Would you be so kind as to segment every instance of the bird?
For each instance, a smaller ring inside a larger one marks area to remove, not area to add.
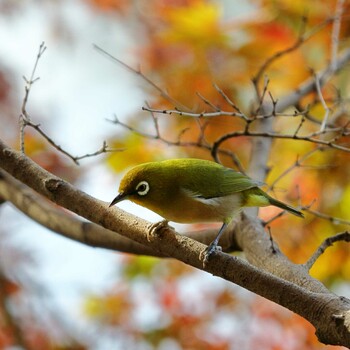
[[[118,194],[112,201],[109,206],[110,207],[124,200],[129,200],[153,211],[163,217],[166,223],[170,221],[180,223],[194,223],[221,222],[222,225],[215,238],[205,250],[203,256],[204,262],[207,262],[212,254],[220,249],[218,245],[221,236],[225,229],[236,216],[246,207],[261,207],[273,205],[299,217],[304,217],[301,211],[272,197],[260,188],[262,184],[241,173],[213,161],[191,158],[180,158],[139,164],[128,171],[123,177],[120,183]]]

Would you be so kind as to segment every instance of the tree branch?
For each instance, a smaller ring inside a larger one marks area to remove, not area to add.
[[[350,242],[350,232],[345,231],[334,236],[326,238],[316,251],[304,265],[307,270],[309,271],[315,263],[320,256],[324,253],[326,249],[333,245],[336,242],[342,241],[346,242]]]
[[[36,222],[57,233],[65,237],[93,247],[98,247],[146,255],[155,255],[154,251],[144,246],[93,223],[81,219],[74,215],[69,214],[39,195],[34,191],[9,175],[8,173],[0,169],[0,196],[11,203],[18,209]]]
[[[259,269],[239,258],[222,253],[215,254],[209,261],[204,270],[203,263],[199,259],[200,252],[204,249],[204,245],[187,237],[176,234],[171,228],[163,230],[161,236],[155,237],[150,243],[147,239],[149,223],[117,208],[109,209],[107,203],[97,200],[41,168],[24,155],[8,147],[0,141],[0,166],[17,179],[52,201],[81,216],[93,222],[150,248],[165,256],[173,257],[196,268],[201,269],[232,282],[279,304],[297,313],[312,323],[321,342],[331,344],[350,346],[350,303],[348,299],[339,297],[323,288],[317,292],[309,290],[296,284]],[[238,223],[242,238],[246,237],[251,230],[262,236],[262,227],[254,220],[246,218]],[[246,241],[239,241],[245,252],[250,239]],[[322,318],[318,316],[322,313]]]
[[[77,165],[79,165],[79,160],[86,158],[93,157],[104,153],[122,151],[122,149],[112,149],[108,147],[106,141],[104,141],[102,147],[97,151],[80,156],[74,156],[64,149],[59,145],[41,128],[40,124],[33,123],[29,114],[27,111],[27,106],[29,99],[29,95],[33,84],[39,80],[39,77],[34,77],[38,66],[39,61],[47,48],[43,41],[39,48],[39,49],[34,65],[30,78],[23,77],[26,83],[25,88],[25,92],[23,100],[21,109],[21,113],[19,117],[20,127],[20,146],[21,152],[25,153],[25,129],[28,125],[35,130],[53,147],[58,151],[63,154],[69,158]]]
[[[275,139],[283,139],[299,141],[304,141],[309,143],[313,143],[317,145],[324,146],[338,150],[346,152],[350,152],[350,147],[349,147],[334,143],[334,139],[328,140],[321,139],[316,137],[326,134],[326,133],[337,132],[343,135],[349,133],[350,129],[345,129],[345,131],[343,127],[339,128],[334,128],[316,132],[303,136],[296,135],[295,133],[291,134],[282,134],[270,131],[264,130],[259,129],[259,131],[251,131],[249,130],[237,131],[230,133],[228,133],[219,138],[213,143],[212,152],[216,152],[222,143],[230,139],[245,136],[251,137],[256,139],[261,138],[265,138],[270,140]],[[255,176],[254,176],[258,181],[263,181]],[[343,132],[340,130],[344,130]]]
[[[273,119],[264,119],[259,121],[255,128],[256,131],[251,131],[247,128],[243,130],[225,134],[214,142],[212,148],[212,153],[216,153],[221,144],[225,141],[235,137],[247,136],[254,137],[253,142],[252,155],[248,174],[254,174],[254,178],[263,182],[267,172],[266,166],[273,138],[296,140],[310,142],[314,143],[321,146],[325,146],[339,150],[349,152],[350,148],[336,143],[332,140],[326,140],[315,137],[319,136],[323,136],[330,130],[326,129],[304,136],[300,136],[295,133],[290,135],[286,134],[281,134],[273,132]],[[290,107],[297,105],[301,98],[305,96],[309,93],[317,89],[314,77],[307,80],[291,93],[281,98],[277,101],[273,100],[263,103],[260,109],[261,115],[269,115],[277,113],[281,113]],[[319,87],[323,86],[330,78],[347,64],[350,60],[350,49],[348,49],[335,61],[329,65],[322,71],[317,74]],[[261,137],[267,138],[263,141]],[[344,131],[339,130],[337,131],[343,133]]]
[[[185,106],[178,101],[171,97],[165,90],[160,87],[143,73],[140,68],[136,69],[135,69],[117,58],[112,55],[97,45],[93,44],[94,49],[100,53],[101,54],[110,59],[110,60],[119,64],[139,77],[160,94],[165,100],[169,102],[173,105],[184,110],[185,110],[189,111],[190,109]]]
[[[5,201],[11,202],[14,206],[31,219],[52,231],[65,237],[89,246],[103,248],[120,252],[159,257],[166,257],[149,248],[129,239],[89,221],[83,220],[77,216],[67,212],[38,194],[30,188],[14,178],[5,171],[0,168],[0,196]],[[187,232],[186,236],[208,245],[214,239],[217,234],[217,230],[202,230],[204,231]],[[226,251],[233,248],[232,243],[228,242],[221,248]]]
[[[315,80],[313,76],[303,83],[296,89],[291,93],[279,99],[276,108],[277,108],[276,112],[281,112],[285,110],[289,107],[297,105],[301,98],[305,96],[316,89],[315,84]],[[322,71],[318,73],[318,77],[320,86],[324,86],[325,83],[340,70],[350,61],[350,49],[346,49],[339,57],[334,63],[329,65]]]
[[[259,83],[262,77],[266,72],[269,67],[277,60],[286,55],[296,50],[302,46],[302,45],[316,34],[325,27],[326,27],[329,22],[333,20],[331,17],[313,28],[309,32],[305,32],[307,21],[307,17],[302,17],[301,28],[300,26],[299,35],[294,43],[290,46],[277,52],[268,58],[262,65],[252,80],[254,84],[257,94],[257,96],[260,96],[259,89]]]
[[[13,204],[26,215],[38,223],[55,232],[68,238],[87,245],[134,254],[166,257],[149,248],[93,223],[83,220],[76,216],[69,214],[51,203],[31,189],[12,177],[6,172],[0,169],[0,196]],[[322,292],[328,291],[319,282],[310,278],[304,268],[303,272],[300,266],[292,263],[280,252],[277,243],[274,243],[274,254],[270,257],[270,240],[263,230],[251,230],[246,233],[246,228],[250,221],[244,216],[242,223],[238,220],[232,224],[220,243],[224,251],[243,250],[248,260],[254,265],[289,281],[313,291]],[[217,235],[217,229],[184,233],[185,236],[208,245]],[[263,261],[270,261],[271,257],[276,261],[284,264],[271,264]],[[259,242],[257,246],[253,246],[254,242]],[[259,226],[260,222],[254,224]]]

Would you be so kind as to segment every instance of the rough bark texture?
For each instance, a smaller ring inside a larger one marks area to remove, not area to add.
[[[68,183],[44,170],[24,155],[8,147],[0,141],[0,166],[3,170],[0,174],[0,197],[13,203],[28,215],[47,227],[72,239],[95,246],[123,251],[149,254],[153,251],[154,255],[173,257],[196,268],[201,269],[232,282],[281,305],[297,313],[312,323],[321,342],[328,344],[350,346],[350,300],[332,294],[318,281],[310,277],[304,268],[289,261],[275,245],[276,253],[272,252],[270,242],[258,220],[244,215],[228,230],[222,243],[227,250],[231,247],[240,248],[245,254],[248,261],[223,253],[216,253],[204,268],[199,256],[205,245],[188,237],[177,234],[170,228],[163,229],[162,234],[147,240],[150,223],[127,213],[117,208],[109,209],[107,203],[100,201],[77,189]],[[41,198],[38,194],[88,220],[88,222],[53,208]],[[211,240],[214,230],[204,233],[198,233],[205,243]]]

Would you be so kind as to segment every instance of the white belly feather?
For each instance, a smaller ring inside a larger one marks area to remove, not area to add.
[[[242,202],[240,193],[235,193],[227,196],[210,198],[204,198],[199,195],[188,190],[184,190],[189,197],[193,200],[204,205],[205,206],[201,206],[207,214],[205,222],[206,221],[210,222],[215,221],[219,221],[228,223],[241,211],[242,207],[241,208]],[[199,213],[202,217],[202,221],[204,222],[203,217],[203,213]],[[197,206],[194,202],[192,206]]]

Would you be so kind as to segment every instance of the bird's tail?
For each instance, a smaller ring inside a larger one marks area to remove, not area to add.
[[[296,216],[304,218],[304,216],[302,212],[284,203],[269,196],[268,195],[268,199],[271,205],[278,207],[287,211]]]

